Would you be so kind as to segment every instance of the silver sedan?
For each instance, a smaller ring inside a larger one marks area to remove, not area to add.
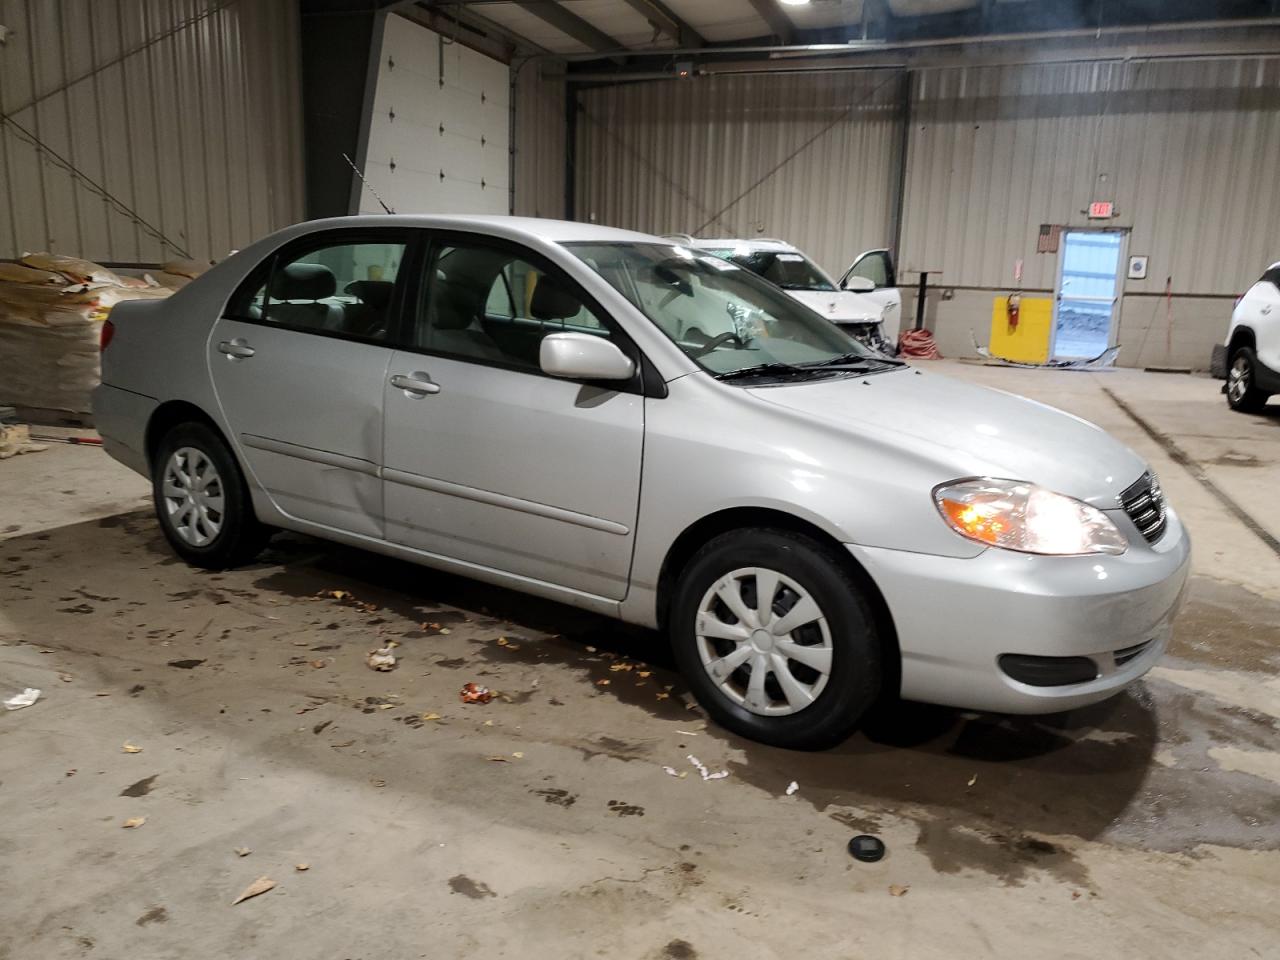
[[[1147,672],[1165,649],[1188,571],[1190,540],[1145,462],[1095,426],[1039,404],[943,378],[869,352],[817,314],[735,264],[654,237],[585,224],[506,218],[397,216],[318,220],[286,229],[234,255],[167,300],[122,303],[105,326],[96,418],[108,453],[153,480],[156,515],[171,546],[187,562],[214,569],[251,560],[274,529],[298,530],[664,630],[698,700],[721,725],[764,742],[808,749],[840,742],[881,695],[1015,714],[1057,712],[1106,698]]]

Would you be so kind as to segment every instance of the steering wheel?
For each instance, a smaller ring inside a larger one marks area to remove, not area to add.
[[[746,348],[746,342],[740,338],[736,332],[725,332],[711,339],[701,346],[692,356],[696,358],[703,356],[729,341],[735,341],[739,348]]]

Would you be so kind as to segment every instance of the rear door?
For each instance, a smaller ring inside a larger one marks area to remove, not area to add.
[[[403,230],[345,230],[314,233],[275,252],[243,283],[214,327],[206,350],[218,401],[242,460],[279,509],[291,517],[338,530],[376,537],[383,536],[382,486],[378,474],[382,455],[383,395],[402,292],[401,266],[410,254],[413,234]]]
[[[438,234],[405,335],[411,346],[394,353],[386,384],[385,491],[388,540],[490,570],[611,599],[625,597],[638,507],[644,422],[644,400],[639,381],[616,384],[587,384],[544,375],[537,360],[542,337],[565,329],[609,338],[638,360],[636,349],[578,286],[548,260],[518,245],[473,234]],[[549,275],[576,299],[568,316],[563,303],[549,316],[536,291]]]
[[[850,278],[857,276],[871,280],[876,285],[872,291],[862,294],[880,305],[884,311],[882,324],[886,340],[896,344],[901,325],[902,296],[897,286],[895,266],[891,252],[884,248],[863,252],[841,277],[839,285],[843,290]]]

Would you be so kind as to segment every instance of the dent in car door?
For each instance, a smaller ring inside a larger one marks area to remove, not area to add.
[[[535,360],[543,329],[578,329],[608,337],[608,330],[584,309],[579,317],[538,318],[537,278],[550,264],[500,248],[497,253],[480,240],[471,248],[459,243],[438,253],[426,274],[432,321],[422,325],[421,352],[396,352],[387,382],[384,468],[387,538],[444,557],[602,597],[621,600],[626,593],[639,497],[644,414],[642,395],[549,377],[539,371]]]
[[[234,441],[253,478],[282,512],[294,518],[340,530],[377,537],[383,535],[382,486],[378,476],[383,438],[383,390],[393,348],[381,342],[392,325],[394,280],[407,246],[403,232],[395,236],[321,233],[280,253],[275,261],[254,274],[213,327],[207,348],[209,369],[219,404]]]

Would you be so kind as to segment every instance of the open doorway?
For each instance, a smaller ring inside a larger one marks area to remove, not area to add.
[[[1111,344],[1111,333],[1121,289],[1120,272],[1125,235],[1119,231],[1095,230],[1066,230],[1064,234],[1057,289],[1051,355],[1053,359],[1091,358],[1103,353]]]

